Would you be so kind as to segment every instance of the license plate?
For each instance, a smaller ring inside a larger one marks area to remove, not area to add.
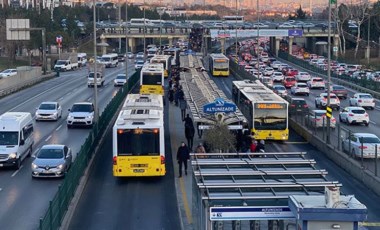
[[[146,171],[143,169],[134,169],[133,172],[136,173],[143,173]]]

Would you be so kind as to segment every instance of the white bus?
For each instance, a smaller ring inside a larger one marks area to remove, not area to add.
[[[224,16],[223,19],[223,21],[230,24],[235,23],[244,23],[244,16]]]
[[[213,76],[226,76],[228,77],[230,73],[229,70],[229,60],[224,54],[220,53],[213,53],[211,54],[210,55],[210,64],[209,62],[210,68],[210,72],[212,75]]]
[[[238,107],[248,120],[253,137],[258,140],[281,140],[283,141],[288,140],[289,133],[288,124],[288,102],[268,88],[258,80],[254,81],[246,80],[240,81],[232,81],[232,97],[233,101]]]
[[[130,25],[133,26],[140,26],[138,27],[145,26],[152,26],[154,25],[150,20],[145,18],[146,19],[142,18],[132,18],[130,21]]]
[[[173,66],[178,66],[179,64],[180,49],[178,48],[170,48],[163,50],[163,54],[165,55],[169,55],[172,56],[172,61],[171,59],[172,65]]]
[[[164,94],[164,71],[163,64],[159,63],[158,64],[154,64],[148,63],[143,66],[141,70],[140,77],[140,93],[143,94],[158,94],[163,96]]]
[[[87,62],[87,54],[85,53],[79,53],[77,54],[78,60],[78,66],[81,67],[86,66]]]
[[[102,55],[100,62],[105,65],[106,68],[115,67],[119,66],[118,65],[118,54],[114,53],[112,53],[108,54]]]
[[[163,103],[163,99],[161,95],[149,94],[151,95],[129,94],[128,95],[113,127],[113,175],[116,177],[133,177],[156,176],[162,176],[166,175],[165,158],[164,119]]]
[[[164,72],[164,77],[166,78],[170,76],[171,66],[171,58],[173,58],[169,55],[155,55],[155,56],[151,58],[150,63],[154,64],[157,63],[161,63],[163,64]]]

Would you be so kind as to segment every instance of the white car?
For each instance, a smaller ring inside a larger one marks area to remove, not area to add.
[[[272,88],[275,93],[282,97],[283,97],[287,96],[288,92],[287,94],[287,89],[282,85],[273,85],[273,87]]]
[[[88,102],[77,102],[79,103],[74,103],[71,109],[69,109],[69,114],[67,118],[67,127],[70,128],[74,126],[83,126],[92,127],[92,126],[94,122],[94,106],[92,103]]]
[[[114,82],[114,86],[122,86],[127,83],[127,79],[126,74],[118,74],[115,79]]]
[[[35,117],[36,121],[45,120],[53,120],[57,121],[62,115],[62,109],[59,103],[57,102],[42,102],[35,112]]]
[[[317,97],[315,99],[315,107],[318,108],[326,108],[328,100],[328,93],[322,93]],[[330,107],[333,109],[340,110],[340,101],[338,97],[335,94],[331,93],[330,94]]]
[[[313,127],[318,128],[323,127],[327,127],[327,123],[326,110],[312,110],[311,109],[310,114],[306,115],[307,124],[311,125]],[[335,128],[336,126],[336,119],[332,116],[330,120],[330,126],[331,128]]]
[[[272,87],[273,86],[273,82],[272,78],[268,76],[265,76],[261,78],[261,82],[269,87]]]
[[[274,69],[270,67],[266,67],[264,70],[264,73],[263,74],[267,76],[269,76],[273,74],[274,73]]]
[[[135,64],[135,69],[141,69],[145,63],[144,60],[137,60]]]
[[[291,87],[291,94],[296,95],[302,94],[308,96],[309,96],[310,92],[310,91],[306,83],[297,82],[296,84],[295,82],[295,85]]]
[[[363,153],[363,158],[375,158],[375,148],[377,145],[377,152],[380,153],[380,140],[375,134],[365,133],[353,133],[342,142],[342,147],[343,151],[348,153],[352,155],[353,157],[357,157],[361,158],[362,156],[362,151]],[[380,154],[378,154],[378,159],[380,156]]]
[[[272,80],[274,81],[281,82],[284,80],[284,74],[283,76],[282,72],[273,72],[272,76]]]
[[[137,53],[135,57],[137,58],[135,59],[141,59],[139,58],[143,59],[144,57],[144,53],[142,52],[138,52],[140,53]]]
[[[276,70],[277,70],[282,63],[279,61],[275,61],[271,63],[271,67]]]
[[[4,78],[12,76],[17,75],[17,70],[15,69],[7,69],[1,72],[0,73],[0,78]]]
[[[307,83],[308,87],[311,89],[317,88],[324,89],[325,89],[325,83],[323,79],[319,77],[312,77]]]
[[[375,103],[374,99],[371,94],[365,93],[355,93],[349,100],[349,105],[352,106],[359,106],[365,108],[369,108],[373,110],[375,107]]]
[[[306,82],[310,80],[311,79],[311,75],[309,73],[305,72],[299,72],[295,77],[297,81],[302,81]]]
[[[288,68],[289,66],[290,65],[286,64],[283,63],[279,65],[278,70],[281,71],[285,68]]]
[[[352,124],[356,124],[361,123],[366,125],[367,127],[369,124],[369,116],[365,109],[361,107],[346,107],[340,112],[339,117],[340,122],[344,122],[348,125]]]

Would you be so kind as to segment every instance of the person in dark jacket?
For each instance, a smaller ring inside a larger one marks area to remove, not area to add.
[[[178,148],[177,153],[177,159],[179,166],[179,177],[182,177],[182,164],[184,165],[185,171],[185,175],[187,175],[187,162],[190,158],[190,153],[189,149],[184,142],[182,142],[180,147]]]
[[[186,115],[187,103],[185,99],[180,99],[179,102],[179,106],[181,110],[181,116],[183,122],[184,120]]]
[[[194,126],[192,125],[189,125],[185,126],[185,135],[188,142],[188,146],[190,150],[191,149],[193,148],[193,142],[195,131]]]
[[[257,144],[256,148],[256,152],[265,152],[265,141],[264,140],[260,140]]]
[[[185,127],[188,126],[194,126],[193,123],[192,119],[191,119],[189,114],[187,114],[184,120],[185,126]]]

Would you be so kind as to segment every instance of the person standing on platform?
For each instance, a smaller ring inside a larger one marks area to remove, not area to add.
[[[185,127],[188,126],[193,126],[193,122],[192,119],[191,119],[189,114],[187,114],[185,120],[184,118]]]
[[[190,150],[191,149],[193,148],[193,142],[195,131],[194,127],[191,123],[191,125],[185,125],[185,135],[188,142],[188,146]]]
[[[182,120],[183,122],[186,116],[186,113],[187,103],[185,99],[180,99],[179,102],[179,106],[181,110],[181,114]]]
[[[189,149],[184,142],[182,142],[180,147],[178,148],[177,153],[177,159],[179,166],[179,177],[182,177],[182,165],[184,165],[185,171],[185,175],[187,175],[187,161],[188,161],[190,157],[190,153]]]

